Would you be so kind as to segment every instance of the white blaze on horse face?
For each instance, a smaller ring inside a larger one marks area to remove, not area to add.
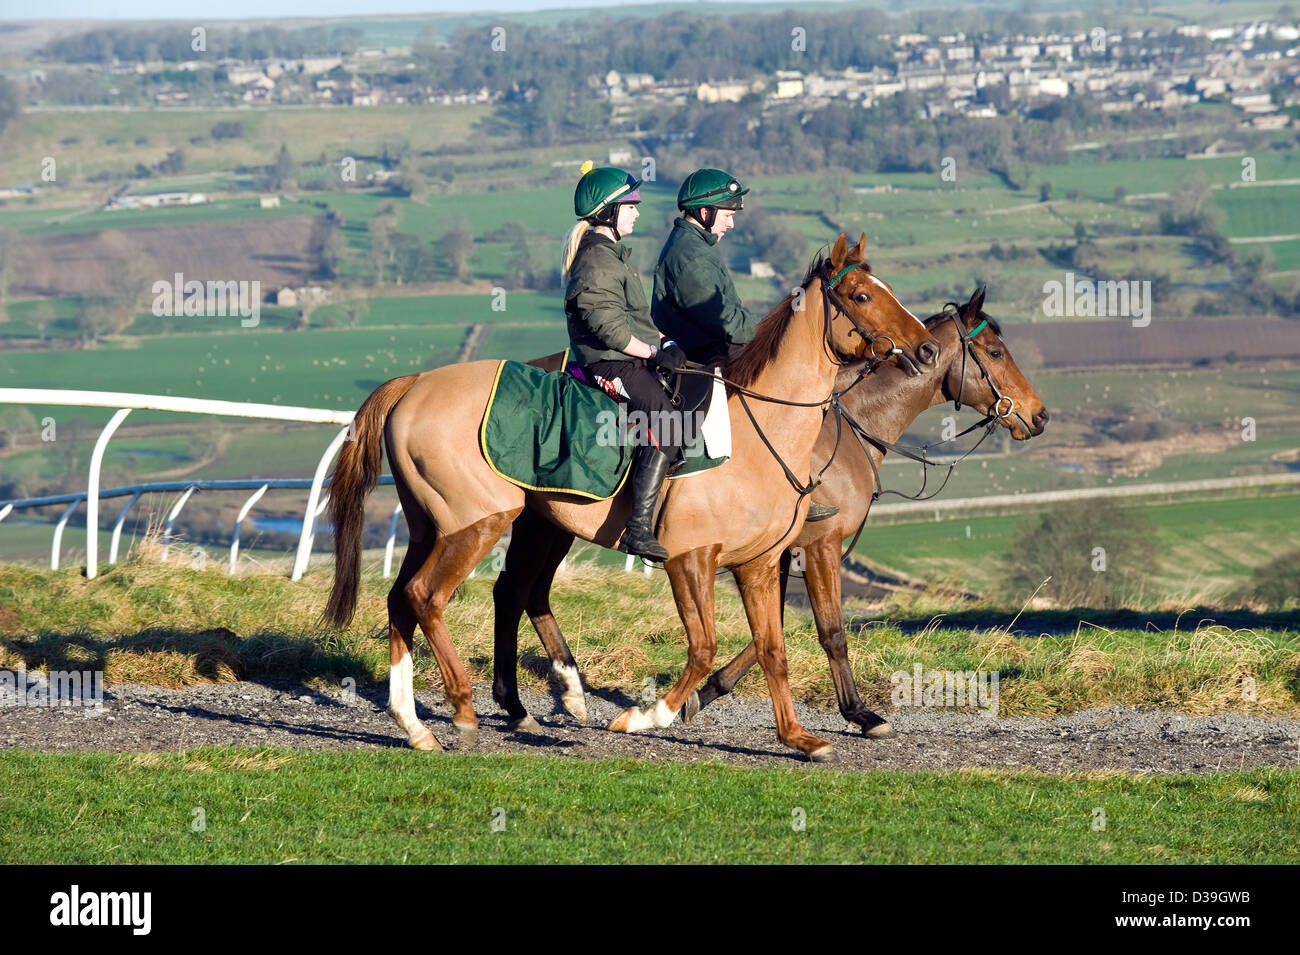
[[[922,329],[926,329],[924,323],[898,300],[890,288],[881,280],[873,274],[868,273],[867,277],[873,283],[882,291],[902,310],[912,318]]]

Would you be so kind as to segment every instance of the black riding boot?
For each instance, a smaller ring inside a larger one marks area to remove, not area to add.
[[[632,481],[633,509],[626,528],[622,535],[618,548],[622,552],[658,561],[666,560],[669,554],[656,540],[654,530],[654,519],[660,491],[669,469],[669,458],[656,447],[644,446],[639,449]]]

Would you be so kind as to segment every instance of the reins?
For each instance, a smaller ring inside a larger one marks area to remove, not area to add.
[[[786,531],[769,546],[737,567],[761,557],[786,538],[798,520],[799,505],[823,483],[823,477],[837,455],[843,431],[841,417],[844,410],[838,399],[840,394],[833,389],[826,399],[810,402],[799,402],[761,394],[705,369],[681,368],[675,373],[700,375],[723,383],[737,395],[740,403],[760,440],[781,468],[787,481],[798,495],[791,519]],[[769,440],[750,408],[747,398],[790,407],[828,408],[836,413],[836,442],[829,457],[814,479],[811,475],[808,484],[802,483]],[[853,361],[840,361],[831,350],[832,307],[849,320],[853,327],[851,332],[860,335],[867,343],[870,355],[851,388],[891,357],[907,358],[900,347],[888,335],[877,335],[862,327],[831,289],[846,273],[865,266],[863,261],[843,267],[833,277],[825,267],[817,273],[822,285],[824,321],[822,346],[832,364],[839,367],[850,365]],[[876,342],[888,342],[888,350],[882,355],[877,351]],[[915,365],[908,359],[908,364],[915,370]]]

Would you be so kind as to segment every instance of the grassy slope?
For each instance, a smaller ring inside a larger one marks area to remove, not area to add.
[[[1300,548],[1300,494],[1272,497],[1214,501],[1193,501],[1145,506],[1143,510],[1158,528],[1162,567],[1151,581],[1152,590],[1190,600],[1215,601],[1242,584],[1254,568],[1268,563],[1284,552]],[[872,526],[857,548],[872,559],[924,580],[948,579],[981,593],[996,585],[1002,572],[998,557],[1013,551],[1013,542],[1024,525],[1037,519],[1037,514],[1021,516],[970,516],[918,523]]]
[[[0,766],[11,781],[0,798],[0,813],[7,822],[0,862],[93,863],[477,863],[481,862],[552,863],[880,862],[979,863],[1295,863],[1300,860],[1300,771],[1280,770],[1149,778],[1103,774],[1069,777],[993,772],[839,774],[799,768],[742,769],[718,765],[656,765],[633,761],[586,761],[547,757],[430,757],[402,752],[306,754],[259,750],[202,749],[185,754],[53,755],[13,752],[0,755]],[[1105,831],[1091,830],[1097,807],[1105,811]],[[793,826],[801,809],[804,829]]]
[[[1000,713],[1045,715],[1114,704],[1173,707],[1195,712],[1235,711],[1288,712],[1300,710],[1300,646],[1295,612],[1266,614],[1199,610],[1176,622],[1174,613],[1108,613],[1090,610],[1026,615],[1012,637],[1001,627],[1015,616],[1014,608],[957,605],[942,595],[896,603],[882,615],[851,612],[851,664],[865,700],[888,707],[892,673],[915,665],[947,670],[1000,669]],[[214,560],[205,571],[138,561],[112,568],[91,582],[74,570],[55,572],[0,566],[0,666],[63,669],[104,668],[108,684],[127,682],[178,686],[232,678],[294,680],[335,687],[349,675],[364,685],[386,679],[388,654],[385,597],[390,583],[369,572],[353,628],[337,634],[317,628],[331,576],[321,568],[296,584],[278,575],[227,577]],[[681,672],[685,643],[666,578],[579,566],[560,575],[553,594],[555,612],[590,686],[628,690],[650,676],[666,687]],[[463,584],[448,612],[448,626],[475,680],[490,680],[492,672],[492,574],[486,573]],[[785,619],[792,690],[801,699],[829,705],[834,693],[810,615],[791,610]],[[750,638],[742,606],[729,585],[718,593],[719,662],[739,651]],[[525,625],[521,632],[523,683],[544,691],[548,670],[538,644]],[[440,681],[430,653],[416,651],[416,679],[426,685]],[[753,673],[740,684],[741,693],[765,694],[762,676]],[[1241,679],[1249,674],[1258,682],[1257,700],[1242,700]]]

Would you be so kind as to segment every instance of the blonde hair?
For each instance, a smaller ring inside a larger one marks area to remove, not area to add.
[[[586,219],[578,220],[568,233],[564,241],[561,264],[561,282],[567,282],[572,265],[576,257],[579,246],[583,238],[592,227]]]

